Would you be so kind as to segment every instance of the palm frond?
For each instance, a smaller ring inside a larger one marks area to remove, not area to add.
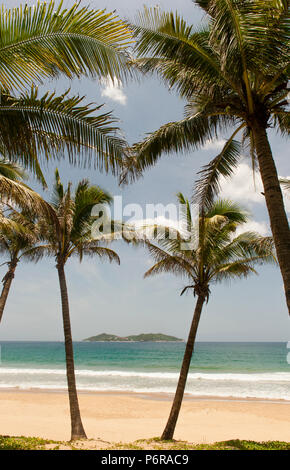
[[[25,259],[23,260],[36,263],[46,257],[50,257],[54,256],[54,251],[51,246],[52,245],[48,244],[46,245],[40,245],[25,249],[20,255],[20,259]]]
[[[89,165],[93,159],[93,165],[101,170],[117,172],[121,164],[125,146],[125,141],[117,136],[118,128],[114,126],[115,119],[108,113],[94,115],[100,110],[100,106],[92,106],[83,104],[83,98],[76,96],[69,97],[67,92],[60,96],[47,93],[39,98],[37,89],[32,88],[30,93],[17,98],[4,94],[0,104],[0,146],[5,149],[5,153],[10,161],[19,161],[25,166],[35,171],[35,166],[38,162],[38,155],[44,154],[46,158],[62,158],[67,150],[70,163]]]
[[[53,193],[51,202],[54,207],[57,207],[64,196],[64,188],[60,178],[59,172],[57,168],[56,167],[55,174],[55,178],[53,188]]]
[[[19,223],[8,216],[4,215],[4,214],[1,210],[0,212],[0,249],[1,253],[4,253],[11,250],[10,249],[9,244],[7,244],[7,237],[9,237],[11,233],[12,234],[16,234],[20,235],[25,233],[25,228],[20,225]]]
[[[276,126],[279,130],[282,136],[289,137],[290,133],[290,112],[284,111],[279,111],[281,112],[274,113],[274,117],[273,117],[275,128]]]
[[[90,243],[89,242],[81,245],[79,249],[74,252],[74,254],[78,255],[81,261],[84,255],[90,257],[97,257],[102,260],[107,260],[111,263],[114,262],[120,265],[120,259],[117,253],[113,250],[106,247],[99,246],[95,246],[94,242]]]
[[[211,0],[193,0],[195,4],[196,4],[201,8],[208,14],[209,14],[209,12]]]
[[[210,262],[212,266],[213,276],[217,265],[217,271],[221,265],[230,263],[238,259],[240,263],[263,264],[276,264],[276,259],[274,255],[274,246],[272,237],[264,237],[255,232],[248,231],[236,236],[231,242],[231,240],[223,246],[222,244],[216,244],[216,249],[211,251]]]
[[[246,100],[250,114],[254,109],[253,97],[248,69],[249,65],[249,47],[246,33],[247,19],[245,13],[246,8],[239,0],[216,0],[210,3],[209,12],[213,20],[211,24],[210,43],[219,45],[219,54],[222,68],[227,70],[234,78],[242,77],[244,83]]]
[[[5,204],[10,204],[15,205],[15,204],[24,210],[28,210],[33,214],[39,215],[41,214],[49,219],[54,218],[54,212],[49,204],[36,192],[23,183],[18,181],[14,181],[4,176],[0,175],[0,201]]]
[[[153,267],[148,270],[144,275],[145,278],[162,272],[171,272],[177,275],[185,276],[192,279],[194,275],[194,270],[190,260],[186,258],[178,253],[169,253],[157,246],[149,242],[145,242],[149,252],[149,254],[155,259],[156,263]]]
[[[211,208],[210,206],[206,212],[206,219],[210,219],[215,216],[222,216],[228,218],[229,222],[233,222],[239,224],[245,224],[248,219],[248,213],[239,204],[229,200],[225,199],[218,199],[212,203]]]
[[[242,263],[238,261],[237,262],[231,263],[221,266],[218,272],[216,272],[214,278],[215,282],[221,282],[227,280],[232,280],[234,277],[239,278],[246,278],[251,274],[258,274],[256,270],[251,266],[246,263]]]
[[[16,8],[7,8],[3,5],[0,12],[1,29],[0,50],[0,83],[2,88],[9,90],[16,89],[18,90],[49,77],[53,77],[64,74],[70,78],[84,74],[99,77],[108,76],[121,78],[126,72],[126,56],[125,49],[132,41],[130,32],[124,23],[113,13],[108,13],[104,10],[95,10],[88,7],[81,7],[78,1],[71,8],[65,9],[61,0],[57,6],[54,0],[47,2],[37,2],[35,6],[22,5]]]
[[[97,186],[90,185],[88,180],[82,180],[78,185],[76,189],[74,200],[74,209],[73,226],[71,236],[74,241],[80,238],[83,234],[86,228],[88,227],[90,233],[90,228],[93,221],[93,217],[92,212],[94,206],[99,205],[106,206],[113,200],[110,194]]]
[[[193,200],[198,202],[201,207],[209,208],[210,206],[220,190],[220,178],[223,177],[227,178],[231,176],[238,164],[240,156],[241,148],[240,143],[230,138],[225,144],[221,152],[207,165],[199,172],[200,176],[195,185]]]
[[[208,47],[208,38],[209,32],[205,28],[194,31],[192,26],[188,26],[185,21],[176,13],[172,13],[160,12],[155,9],[145,7],[143,12],[140,13],[135,25],[130,25],[137,40],[136,48],[137,58],[131,61],[131,65],[135,66],[143,72],[158,72],[164,81],[171,87],[175,87],[180,90],[183,90],[182,95],[187,97],[193,86],[188,83],[188,88],[184,85],[189,74],[194,81],[194,74],[191,72],[194,67],[195,73],[215,87],[218,83],[222,86],[226,86],[227,82],[218,66],[217,59],[213,50]]]
[[[0,161],[0,175],[4,176],[6,178],[12,181],[21,181],[27,179],[27,175],[22,167],[15,163],[11,162],[3,157]]]
[[[245,6],[245,12],[247,25],[246,32],[246,41],[251,44],[252,68],[254,70],[255,61],[266,79],[263,85],[263,90],[268,91],[279,82],[280,78],[284,75],[283,79],[287,81],[287,63],[289,73],[289,4],[288,0],[255,0],[255,2],[247,2]]]
[[[155,264],[144,274],[144,278],[150,277],[161,273],[172,273],[176,275],[188,277],[190,277],[189,274],[176,259],[174,256],[168,256],[168,257],[160,261]]]
[[[141,142],[133,145],[130,150],[130,154],[125,161],[121,177],[121,181],[125,183],[133,181],[141,175],[144,170],[156,163],[163,153],[179,152],[200,148],[207,140],[211,140],[215,138],[221,122],[218,116],[207,117],[201,113],[197,113],[180,121],[168,123],[164,125],[158,130],[150,134]]]

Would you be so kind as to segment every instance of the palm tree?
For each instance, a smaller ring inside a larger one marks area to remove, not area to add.
[[[220,176],[229,176],[233,173],[241,155],[241,147],[235,136],[242,134],[242,142],[251,154],[253,165],[258,162],[278,260],[283,279],[288,309],[290,314],[290,244],[289,227],[276,168],[268,137],[268,128],[273,127],[283,136],[289,136],[290,124],[287,96],[289,92],[287,85],[289,77],[289,0],[195,0],[195,4],[201,7],[207,19],[207,24],[197,29],[189,24],[177,14],[162,12],[157,8],[144,10],[140,15],[136,25],[130,26],[137,40],[137,59],[131,62],[144,72],[156,73],[187,102],[184,119],[166,124],[156,131],[151,133],[141,142],[134,145],[125,165],[123,180],[135,179],[148,167],[152,166],[163,153],[200,148],[209,140],[216,138],[222,132],[227,132],[234,127],[234,131],[228,139],[219,155],[203,169],[198,186],[198,194],[202,205],[210,205],[218,190]]]
[[[23,259],[29,260],[31,252],[34,254],[34,248],[39,242],[37,228],[34,217],[30,214],[23,212],[22,214],[15,211],[10,211],[8,218],[9,223],[1,224],[0,243],[0,253],[9,255],[9,260],[1,265],[7,264],[8,269],[2,280],[3,286],[0,298],[0,324],[1,322],[5,306],[12,282],[14,278],[16,268],[19,262]],[[33,260],[36,260],[33,255]]]
[[[85,163],[95,156],[96,165],[105,169],[115,171],[123,154],[124,141],[115,135],[118,130],[110,113],[99,113],[100,107],[85,106],[82,102],[82,98],[75,96],[69,98],[67,93],[60,96],[47,93],[39,98],[35,85],[62,75],[70,78],[83,76],[121,78],[125,76],[127,68],[126,62],[127,58],[126,48],[131,40],[131,35],[127,27],[115,14],[80,6],[78,1],[69,9],[64,8],[62,0],[56,5],[54,0],[49,0],[30,7],[26,5],[7,9],[4,5],[0,10],[1,31],[0,46],[0,151],[12,162],[19,162],[34,172],[43,183],[45,183],[38,161],[41,152],[46,159],[53,157],[58,158],[68,152],[70,162],[79,162],[79,153]],[[91,115],[98,111],[98,116]]]
[[[118,255],[106,246],[102,246],[101,241],[92,236],[92,225],[95,219],[90,213],[96,204],[110,204],[111,196],[97,186],[91,186],[87,180],[82,181],[77,185],[76,192],[72,194],[70,182],[65,190],[61,182],[58,170],[56,170],[53,200],[51,206],[55,213],[54,221],[44,218],[39,220],[39,232],[45,243],[36,247],[29,252],[30,259],[39,258],[46,255],[55,257],[58,274],[61,297],[66,359],[68,389],[71,419],[71,440],[82,439],[86,437],[80,414],[76,385],[74,365],[73,347],[70,318],[68,293],[65,272],[65,265],[72,256],[77,256],[81,262],[84,256],[95,256],[120,263]]]
[[[272,250],[272,239],[268,237],[263,237],[254,232],[245,232],[235,236],[235,231],[247,221],[247,215],[239,206],[229,201],[223,200],[216,201],[207,209],[201,212],[199,219],[199,231],[198,242],[195,247],[188,244],[188,233],[195,235],[195,229],[188,200],[180,193],[177,198],[184,209],[184,227],[187,227],[186,232],[177,231],[174,237],[167,236],[159,240],[159,246],[146,242],[150,253],[156,262],[145,274],[146,278],[166,271],[188,279],[190,283],[182,290],[181,295],[191,288],[197,300],[186,346],[176,391],[168,421],[161,438],[167,440],[172,439],[182,402],[189,369],[199,323],[204,303],[208,301],[210,294],[210,286],[215,283],[238,278],[246,277],[255,272],[254,265],[274,261]]]

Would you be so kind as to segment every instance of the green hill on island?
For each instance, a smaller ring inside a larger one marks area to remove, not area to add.
[[[106,341],[107,342],[162,342],[160,341],[169,342],[179,342],[184,340],[171,336],[165,335],[160,333],[154,334],[148,334],[132,335],[124,337],[117,336],[117,335],[103,333],[96,336],[93,336],[85,339],[82,341],[95,342],[99,341],[102,342]]]

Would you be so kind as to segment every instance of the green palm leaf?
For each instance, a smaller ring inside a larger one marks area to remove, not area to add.
[[[71,77],[86,74],[101,77],[108,76],[121,78],[126,71],[126,59],[125,48],[131,41],[131,36],[128,29],[117,16],[104,10],[94,10],[87,7],[80,7],[78,2],[68,9],[64,9],[62,0],[57,7],[55,1],[51,0],[47,3],[38,1],[36,5],[31,7],[26,5],[11,9],[2,6],[0,13],[1,30],[0,47],[0,85],[6,90],[21,89],[30,84],[61,73]]]
[[[0,175],[5,177],[12,181],[19,181],[23,180],[27,178],[27,176],[25,172],[22,167],[21,167],[15,163],[13,163],[4,158],[0,160]]]
[[[39,168],[38,155],[44,155],[46,159],[62,157],[67,151],[71,163],[75,164],[82,161],[86,165],[90,164],[94,156],[95,158],[93,163],[96,168],[115,173],[121,165],[125,144],[124,140],[117,136],[118,128],[114,126],[115,120],[110,113],[96,114],[100,110],[100,106],[92,106],[83,104],[83,98],[76,96],[68,96],[68,91],[59,97],[48,93],[39,98],[37,90],[33,88],[30,94],[24,94],[19,99],[7,94],[3,95],[0,106],[0,144],[11,161],[19,161],[26,167],[34,171]]]
[[[184,20],[176,13],[167,13],[145,7],[143,12],[139,14],[136,25],[130,25],[135,36],[138,41],[136,48],[138,56],[143,58],[131,63],[144,71],[158,71],[171,81],[171,86],[175,86],[179,82],[179,78],[183,71],[195,67],[196,73],[198,73],[208,81],[210,80],[213,84],[217,81],[224,81],[212,50],[207,45],[208,30],[204,29],[199,31],[193,31],[192,26],[188,26]],[[172,57],[175,58],[176,64],[173,63]],[[179,75],[178,66],[182,68]]]
[[[151,134],[143,141],[132,146],[130,150],[130,154],[124,158],[123,167],[123,171],[121,177],[121,182],[125,183],[133,181],[142,175],[143,170],[155,164],[163,153],[179,152],[188,150],[191,148],[200,148],[206,141],[214,139],[217,135],[217,132],[223,125],[219,119],[214,116],[209,117],[201,113],[197,113],[187,117],[183,120],[166,124],[156,131]]]
[[[234,140],[228,140],[225,144],[220,154],[216,157],[198,173],[201,175],[195,185],[195,192],[194,199],[203,207],[209,207],[220,190],[220,177],[231,177],[235,169],[237,166],[240,159],[240,154],[241,148],[240,143]]]
[[[2,204],[6,204],[14,206],[16,204],[17,206],[34,214],[41,214],[49,219],[54,218],[54,213],[51,207],[38,193],[34,191],[25,184],[19,181],[13,180],[0,174],[0,200]]]
[[[290,114],[289,110],[288,112],[284,111],[286,112],[279,112],[274,114],[274,123],[276,124],[282,135],[283,136],[289,137],[290,133]]]

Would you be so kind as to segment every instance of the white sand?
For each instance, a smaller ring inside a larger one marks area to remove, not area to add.
[[[175,433],[175,438],[196,443],[207,443],[231,439],[244,439],[260,441],[271,440],[290,441],[290,402],[276,402],[225,400],[197,399],[184,401]],[[128,394],[80,393],[79,397],[83,421],[88,437],[111,442],[129,442],[139,439],[160,436],[167,419],[171,404],[171,400],[156,396],[144,397],[138,395]],[[67,395],[62,392],[58,393],[35,391],[0,391],[0,435],[20,435],[41,437],[57,440],[70,440],[70,421]]]

